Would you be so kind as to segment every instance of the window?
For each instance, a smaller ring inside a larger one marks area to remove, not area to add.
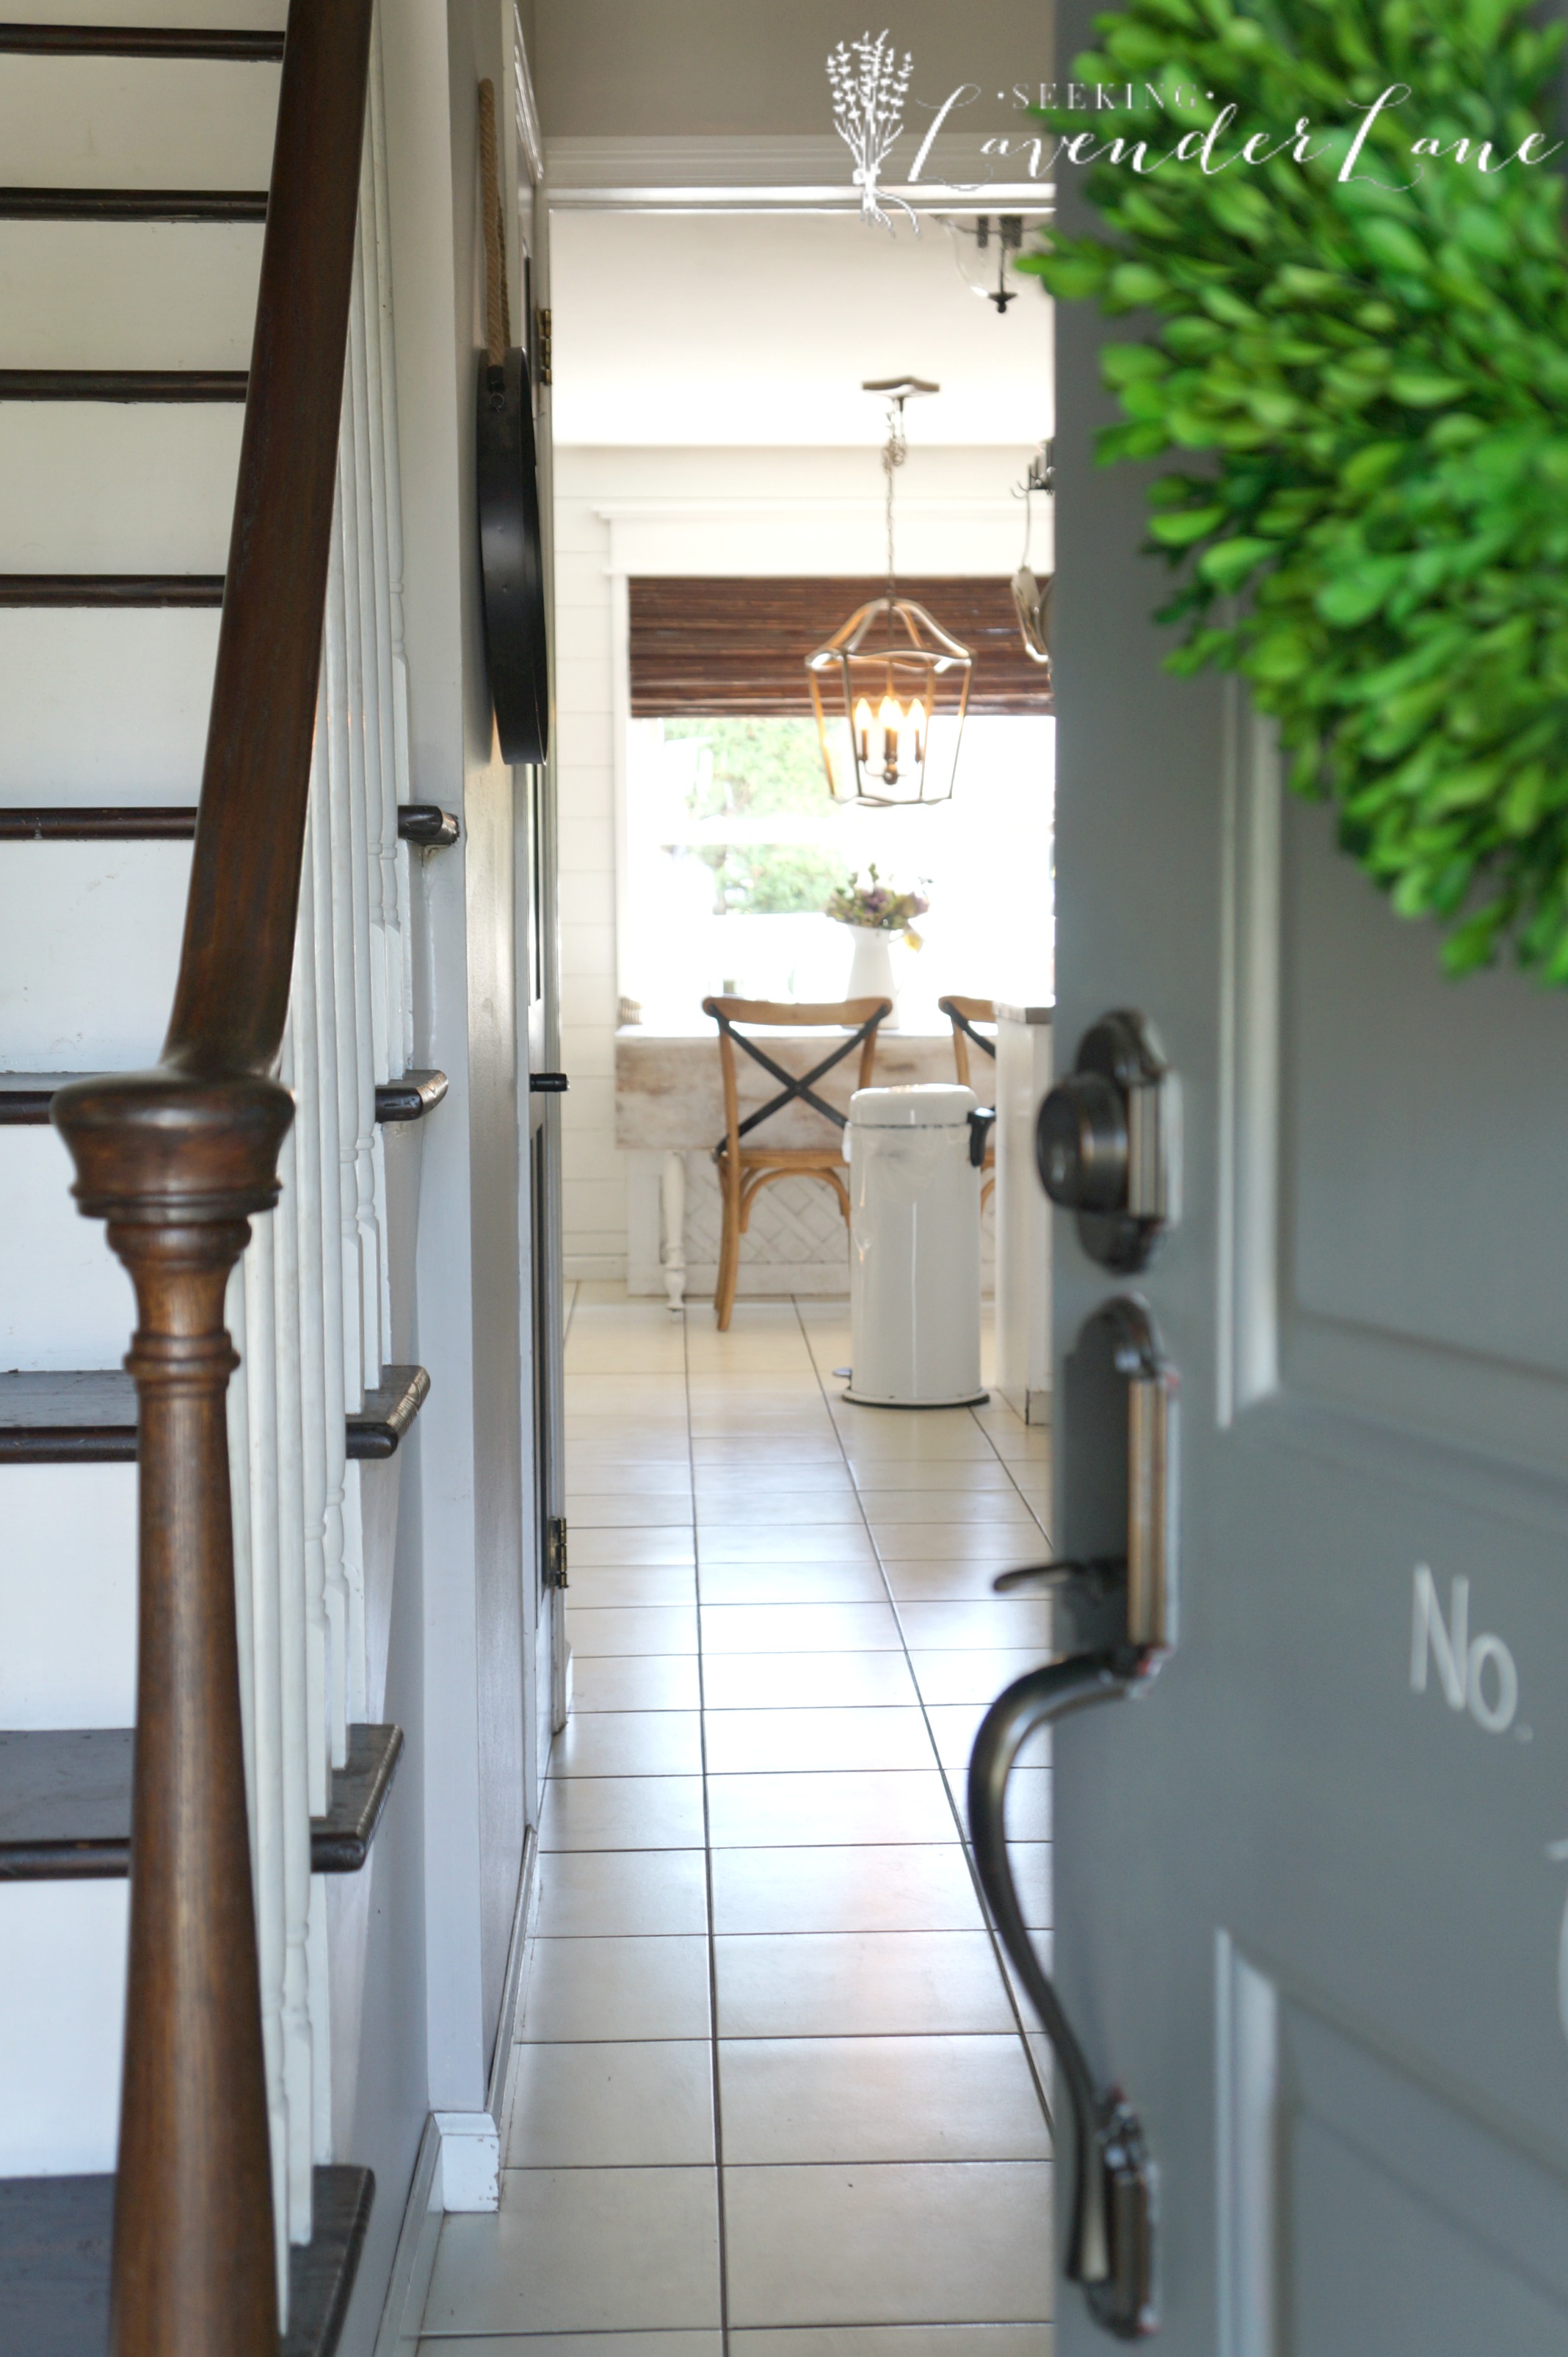
[[[832,999],[845,995],[852,943],[846,931],[821,912],[832,888],[875,863],[884,881],[921,886],[931,902],[918,954],[895,944],[901,1027],[916,1031],[946,1028],[935,1003],[944,992],[1035,1003],[1052,995],[1054,933],[1050,895],[1054,722],[1047,715],[980,713],[967,720],[952,802],[921,809],[883,810],[835,803],[828,791],[814,722],[791,716],[640,716],[630,721],[628,773],[628,939],[622,948],[623,986],[650,1028],[682,1030],[698,1027],[703,996],[725,989],[751,996]]]

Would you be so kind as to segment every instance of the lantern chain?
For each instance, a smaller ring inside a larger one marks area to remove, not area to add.
[[[889,404],[887,438],[881,457],[886,486],[886,525],[888,609],[887,618],[889,648],[895,643],[894,604],[896,590],[895,535],[894,502],[896,473],[907,459],[908,447],[904,423],[904,400],[901,396]]]

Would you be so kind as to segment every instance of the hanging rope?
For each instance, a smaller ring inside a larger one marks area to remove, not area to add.
[[[511,339],[506,265],[505,219],[501,195],[494,82],[487,79],[478,85],[482,216],[486,263],[486,326],[488,358],[490,367],[502,367]]]

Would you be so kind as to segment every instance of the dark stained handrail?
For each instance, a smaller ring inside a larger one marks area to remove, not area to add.
[[[278,2357],[276,2275],[260,1993],[243,1766],[225,1396],[235,1357],[222,1321],[227,1278],[249,1239],[249,1218],[277,1200],[277,1157],[294,1103],[274,1076],[288,1006],[328,576],[369,66],[371,0],[291,0],[239,478],[180,971],[163,1060],[155,1071],[73,1083],[56,1095],[51,1114],[75,1160],[80,1209],[102,1219],[135,1286],[138,1324],[126,1363],[137,1383],[139,1431],[139,1622],[126,2037],[113,2268],[111,2341],[116,2357]]]
[[[291,50],[308,24],[319,70],[294,73],[286,52],[246,411],[181,965],[164,1058],[187,1069],[270,1071],[280,1048],[287,1009],[328,575],[358,201],[370,0],[294,0],[288,27]],[[352,91],[353,124],[345,119],[345,93]]]

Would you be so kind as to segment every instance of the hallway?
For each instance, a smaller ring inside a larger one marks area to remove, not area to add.
[[[571,1311],[567,1388],[573,1712],[547,1785],[532,1939],[510,2079],[499,2214],[446,2219],[423,2327],[429,2357],[573,2351],[575,2357],[716,2357],[723,2331],[751,2357],[1047,2357],[1050,2307],[1048,2136],[1023,2018],[979,1910],[961,1841],[963,1765],[985,1703],[1046,1650],[1046,1606],[993,1597],[995,1572],[1044,1555],[1047,1440],[1002,1407],[909,1415],[844,1406],[834,1373],[850,1348],[842,1303],[743,1302],[726,1336],[698,1304],[681,1320],[610,1286],[579,1286]],[[1049,1769],[1036,1764],[1015,1773],[1010,1818],[1032,1922],[1048,1921]]]

